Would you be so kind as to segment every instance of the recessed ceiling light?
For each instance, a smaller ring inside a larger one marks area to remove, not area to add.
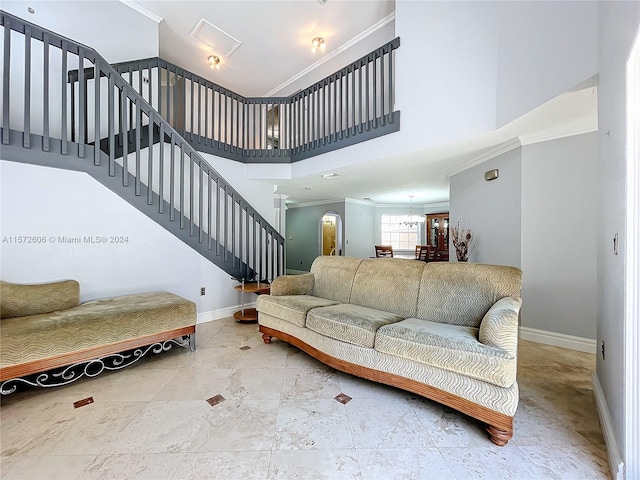
[[[332,173],[324,174],[323,173],[322,178],[327,179],[332,179],[340,176],[340,174],[333,172]]]
[[[312,190],[312,187],[306,186],[305,185],[304,189],[309,191]]]
[[[368,201],[372,201],[374,200],[370,197],[364,197],[363,200]]]
[[[27,7],[27,11],[31,14],[35,14],[36,13],[35,9],[31,7]]]

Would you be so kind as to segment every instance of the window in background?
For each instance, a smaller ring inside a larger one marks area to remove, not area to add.
[[[394,250],[409,250],[413,251],[419,243],[419,229],[422,224],[418,224],[413,226],[409,226],[402,223],[406,218],[406,215],[381,215],[381,245],[391,245]]]

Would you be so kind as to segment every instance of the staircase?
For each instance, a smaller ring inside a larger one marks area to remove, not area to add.
[[[86,172],[230,275],[240,280],[270,280],[284,273],[284,239],[138,92],[94,50],[2,11],[0,17],[3,29],[2,116],[1,138],[3,159],[7,160]],[[78,81],[77,93],[69,85],[69,74],[75,70]],[[87,70],[92,72],[91,78],[84,76]]]
[[[197,152],[205,152],[244,163],[281,163],[294,162],[400,130],[400,112],[394,110],[394,54],[400,43],[398,37],[317,83],[288,97],[244,97],[159,58],[145,59],[111,66],[94,50],[0,10],[3,33],[1,133],[2,159],[86,172],[237,280],[268,281],[284,273],[285,261],[284,238]]]

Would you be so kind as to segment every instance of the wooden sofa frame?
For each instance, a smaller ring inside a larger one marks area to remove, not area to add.
[[[273,337],[295,346],[323,363],[337,370],[359,377],[405,390],[435,401],[455,409],[486,424],[486,429],[492,442],[500,447],[506,445],[513,435],[513,418],[507,415],[496,412],[473,402],[442,390],[408,378],[362,366],[333,357],[313,347],[291,335],[265,326],[260,325],[259,330],[265,343],[270,344]]]

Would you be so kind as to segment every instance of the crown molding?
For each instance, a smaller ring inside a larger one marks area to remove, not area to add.
[[[557,128],[545,132],[528,135],[519,136],[520,142],[523,146],[562,138],[594,132],[598,130],[597,118],[589,118],[574,123],[563,125]]]
[[[118,0],[123,4],[136,11],[146,17],[159,24],[159,23],[163,21],[164,19],[138,4],[131,0]]]
[[[288,209],[295,208],[300,208],[314,206],[339,203],[344,203],[346,199],[330,199],[328,200],[324,200],[308,202],[301,203],[295,204],[287,204]]]
[[[521,146],[520,140],[517,137],[498,145],[491,149],[463,164],[454,170],[446,174],[450,177],[460,173],[480,164],[517,148]]]
[[[268,97],[273,96],[280,91],[332,59],[341,53],[347,50],[356,44],[394,20],[396,15],[394,11],[389,14],[376,23],[371,26],[321,58],[317,61],[288,79],[262,96]]]
[[[345,203],[349,203],[367,206],[374,206],[376,205],[374,201],[361,200],[348,198],[345,198],[344,201]]]
[[[423,205],[423,209],[426,211],[428,210],[431,211],[426,213],[438,213],[442,212],[449,211],[450,206],[450,202],[446,201],[445,202],[441,202],[426,204]]]

